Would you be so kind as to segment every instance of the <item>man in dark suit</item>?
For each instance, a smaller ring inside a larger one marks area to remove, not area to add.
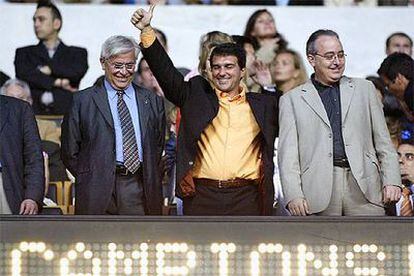
[[[62,25],[62,18],[60,13],[56,6],[48,1],[40,1],[33,18],[35,34],[39,41],[38,45],[33,45],[16,49],[15,64],[16,77],[29,83],[32,93],[34,114],[63,115],[71,105],[72,95],[78,88],[80,82],[88,69],[86,49],[82,48],[65,45],[58,36]]]
[[[42,205],[45,183],[43,156],[41,149],[41,143],[37,126],[31,107],[26,103],[20,100],[10,97],[0,95],[0,197],[0,214],[37,214]]]
[[[73,102],[69,112],[65,115],[62,126],[62,160],[69,170],[76,177],[75,195],[76,199],[75,208],[75,214],[86,214],[157,215],[161,214],[162,200],[161,174],[159,165],[164,144],[165,122],[165,114],[162,98],[147,90],[132,83],[138,52],[138,44],[131,38],[123,36],[112,36],[105,41],[102,47],[100,62],[105,74],[105,78],[94,86],[74,94]]]
[[[134,14],[130,22],[141,31],[142,52],[168,100],[180,107],[182,117],[178,135],[177,150],[177,195],[184,199],[184,215],[270,215],[274,196],[273,179],[274,166],[273,161],[274,143],[277,132],[277,98],[269,95],[248,93],[241,81],[246,71],[246,55],[241,47],[233,43],[227,43],[216,46],[210,56],[212,80],[208,80],[200,76],[195,77],[185,82],[156,38],[150,23],[155,5],[151,5],[149,12],[139,8]]]

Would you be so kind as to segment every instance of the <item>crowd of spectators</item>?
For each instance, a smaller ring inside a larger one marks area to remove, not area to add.
[[[332,6],[336,7],[345,6],[359,6],[364,7],[371,6],[403,6],[414,5],[414,0],[159,0],[157,4],[172,5],[255,5],[278,6]],[[150,4],[151,0],[58,0],[57,3],[93,3],[98,4],[102,3],[115,4],[141,4],[143,5]],[[30,3],[37,2],[34,0],[6,0],[7,2],[16,3]]]
[[[19,98],[31,104],[36,115],[59,115],[50,122],[38,116],[37,121],[44,153],[49,157],[50,181],[67,180],[66,173],[58,153],[60,145],[60,115],[64,114],[71,104],[73,92],[77,92],[80,81],[87,71],[87,54],[84,48],[64,45],[59,35],[62,19],[59,10],[51,3],[42,1],[38,5],[34,18],[34,29],[40,44],[17,49],[15,59],[16,79],[9,80],[8,76],[1,72],[0,78],[3,95]],[[222,43],[233,42],[240,45],[246,51],[246,66],[247,74],[243,80],[249,92],[264,93],[285,93],[306,82],[309,76],[304,66],[304,60],[297,52],[289,47],[287,34],[281,34],[271,13],[265,9],[258,9],[247,20],[244,35],[226,34],[216,30],[207,33],[200,38],[199,67],[192,70],[181,68],[186,80],[198,75],[211,80],[211,70],[209,62],[209,56],[212,49]],[[376,86],[378,96],[384,107],[384,112],[392,140],[400,156],[403,178],[407,185],[413,185],[413,167],[405,164],[412,162],[413,155],[401,151],[413,151],[414,131],[414,83],[413,41],[407,34],[398,32],[390,35],[386,41],[386,52],[388,56],[378,67],[378,75],[366,77]],[[140,58],[133,82],[151,91],[164,99],[167,117],[164,178],[163,182],[166,205],[177,203],[174,196],[175,176],[175,152],[176,138],[181,117],[180,110],[165,98],[163,92],[144,58]],[[193,1],[189,0],[165,0],[163,4],[186,4],[299,5],[324,5],[328,6],[351,5],[408,5],[414,1],[383,1],[379,0],[341,1],[328,0],[324,1],[256,1],[230,0],[226,1],[214,0]],[[158,38],[168,52],[167,36],[160,30],[155,30]],[[108,1],[112,3],[131,3],[148,4],[148,1],[127,1]],[[62,1],[66,2],[96,2],[94,1]],[[28,2],[26,1],[9,1],[13,2]]]

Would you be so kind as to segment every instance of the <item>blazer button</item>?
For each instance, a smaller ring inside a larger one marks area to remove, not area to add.
[[[190,161],[189,164],[191,166],[195,163],[192,161]]]

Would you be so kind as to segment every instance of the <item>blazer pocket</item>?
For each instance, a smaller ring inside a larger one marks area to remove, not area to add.
[[[379,162],[375,154],[368,152],[366,152],[365,155],[368,160],[368,161],[372,168],[372,165],[375,166],[376,172],[379,173],[381,171]],[[372,175],[372,173],[367,174],[370,175]]]
[[[301,175],[303,175],[307,173],[309,171],[310,167],[309,165],[307,166],[301,171]]]
[[[382,198],[382,187],[381,180],[379,174],[375,174],[363,179],[362,178],[362,183],[360,185],[361,190],[368,201],[376,205],[383,207]]]

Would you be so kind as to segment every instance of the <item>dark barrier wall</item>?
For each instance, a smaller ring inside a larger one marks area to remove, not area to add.
[[[302,218],[274,217],[177,217],[88,217],[68,216],[52,218],[48,217],[22,217],[4,216],[0,218],[0,275],[146,275],[312,275],[414,275],[414,224],[412,219],[396,218],[325,218],[311,217]]]

